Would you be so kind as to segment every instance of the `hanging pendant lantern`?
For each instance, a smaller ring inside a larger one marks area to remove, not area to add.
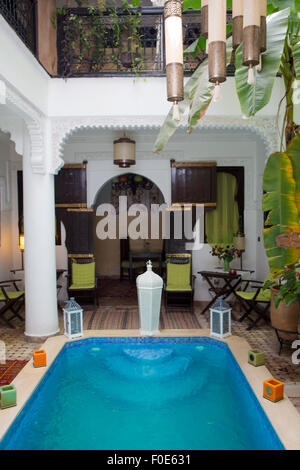
[[[125,136],[115,141],[114,142],[114,164],[115,164],[122,168],[127,168],[135,164],[136,158],[136,154],[135,141],[131,140]]]
[[[232,3],[232,44],[233,50],[236,50],[238,46],[242,43],[243,39],[243,0],[233,0]]]
[[[206,39],[208,39],[208,4],[209,0],[202,0],[201,7],[201,36]]]
[[[248,66],[249,68],[248,80],[248,84],[254,84],[254,71],[253,66],[259,65],[260,47],[260,23],[261,25],[260,12],[261,12],[260,5],[261,0],[244,0],[244,16],[243,39],[243,65]]]
[[[167,0],[164,7],[165,35],[166,65],[167,87],[167,99],[174,103],[173,110],[173,119],[180,120],[178,102],[184,100],[183,69],[183,48],[182,25],[182,5],[181,0]]]
[[[265,52],[267,48],[267,30],[266,25],[267,5],[267,0],[260,0],[260,50],[261,52]]]
[[[226,0],[209,0],[208,9],[208,60],[209,82],[215,83],[214,96],[214,101],[218,101],[220,98],[220,84],[226,80]]]

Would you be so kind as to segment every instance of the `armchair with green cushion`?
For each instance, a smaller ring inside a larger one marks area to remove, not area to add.
[[[194,282],[195,276],[192,275],[192,259],[191,254],[168,254],[166,257],[166,278],[164,284],[164,292],[165,310],[167,311],[169,306],[173,308],[181,308],[188,305],[192,314],[193,312]]]
[[[0,302],[3,304],[0,308],[0,316],[5,323],[11,328],[15,328],[11,323],[12,320],[17,317],[21,320],[24,320],[19,313],[20,310],[24,304],[25,292],[20,290],[19,289],[16,283],[21,280],[9,280],[0,282]],[[13,314],[8,318],[4,315],[10,310]],[[11,290],[13,286],[15,290]]]
[[[269,273],[263,282],[259,281],[249,280],[245,280],[241,282],[245,284],[244,289],[236,292],[241,305],[245,312],[240,318],[239,321],[242,322],[246,317],[251,323],[247,330],[251,329],[258,324],[258,322],[262,319],[268,322],[267,313],[269,309],[271,297],[271,292],[269,288],[264,288],[264,284],[268,281],[272,279],[272,275],[273,274]],[[252,314],[256,314],[256,319],[254,320],[249,316]],[[247,291],[248,287],[255,290]]]
[[[94,306],[99,305],[97,291],[96,263],[94,258],[81,258],[79,259],[71,258],[70,270],[71,276],[68,276],[69,280],[68,291],[69,295],[72,296],[81,295],[86,293],[93,295],[94,302]]]

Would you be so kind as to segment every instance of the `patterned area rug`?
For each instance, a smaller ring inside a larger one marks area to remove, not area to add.
[[[98,282],[98,286],[99,298],[106,297],[137,298],[136,284],[132,283],[127,280],[122,281],[114,279],[100,279]]]
[[[4,364],[0,364],[0,386],[6,385],[10,384],[17,375],[26,364],[29,361],[23,360],[9,360]]]

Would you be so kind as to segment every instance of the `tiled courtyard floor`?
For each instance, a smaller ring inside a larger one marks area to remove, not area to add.
[[[291,399],[300,413],[300,366],[292,363],[291,357],[294,350],[284,347],[280,356],[278,354],[279,346],[274,330],[268,325],[261,323],[257,328],[247,331],[248,321],[240,322],[232,320],[232,334],[245,338],[252,348],[257,348],[264,351],[266,355],[266,364],[273,377],[290,385],[287,390],[297,391],[291,393]],[[84,307],[84,329],[139,329],[138,309],[135,298],[113,298],[101,298],[101,305],[95,311],[91,305]],[[24,324],[17,319],[15,323],[15,329],[4,327],[0,324],[0,339],[6,343],[6,360],[30,360],[33,350],[39,348],[39,344],[27,342],[24,336]],[[206,303],[195,302],[195,313],[193,317],[189,311],[170,311],[166,313],[162,307],[160,329],[168,329],[209,328],[209,311],[202,315],[200,313]],[[63,319],[60,313],[60,320],[61,334],[63,331]],[[239,312],[233,312],[239,317]]]

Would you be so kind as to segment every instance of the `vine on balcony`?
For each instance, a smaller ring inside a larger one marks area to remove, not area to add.
[[[97,0],[97,7],[90,4],[89,0],[75,0],[79,8],[69,8],[69,2],[61,8],[57,8],[52,18],[52,24],[56,28],[58,22],[63,20],[63,36],[59,42],[62,49],[62,55],[61,74],[66,77],[83,70],[89,73],[97,73],[103,70],[108,62],[114,64],[119,69],[126,69],[138,76],[143,69],[143,65],[141,24],[142,16],[139,8],[141,0],[122,0],[121,9],[111,5],[107,8],[104,0]]]

